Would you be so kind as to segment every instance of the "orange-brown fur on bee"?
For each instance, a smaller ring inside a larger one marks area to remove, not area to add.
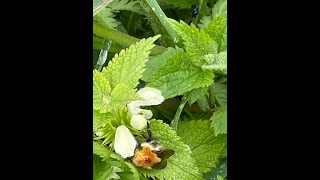
[[[156,153],[151,150],[153,149],[151,145],[147,143],[142,143],[144,144],[141,144],[142,149],[136,149],[135,154],[133,160],[133,162],[136,166],[150,169],[153,166],[161,161],[161,160],[157,155]]]

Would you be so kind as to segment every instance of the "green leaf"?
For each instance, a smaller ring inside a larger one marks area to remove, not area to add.
[[[99,23],[103,25],[114,29],[118,27],[121,23],[115,19],[116,14],[115,13],[120,11],[118,10],[126,10],[138,13],[144,13],[143,9],[138,5],[138,2],[134,1],[129,2],[129,0],[113,0],[108,6],[104,8],[98,13],[94,16],[94,20],[98,21]]]
[[[134,180],[138,180],[140,179],[140,175],[137,170],[136,167],[129,163],[125,161],[120,156],[116,154],[107,147],[103,145],[100,144],[100,141],[97,142],[93,141],[93,154],[98,157],[97,162],[94,161],[94,177],[96,176],[99,180],[103,177],[103,180],[108,179],[121,179]],[[100,163],[102,162],[106,164],[104,164]]]
[[[210,105],[209,105],[208,101],[205,96],[202,96],[201,98],[197,100],[197,103],[199,107],[202,111],[206,111],[210,109]]]
[[[112,90],[116,87],[116,85],[121,83],[126,85],[131,88],[136,88],[143,73],[145,69],[145,64],[150,53],[150,51],[155,45],[152,43],[160,37],[160,34],[155,36],[147,39],[143,39],[139,41],[135,44],[115,55],[112,60],[108,62],[108,67],[102,70],[103,74],[109,79]]]
[[[169,179],[183,179],[192,180],[203,179],[201,174],[196,166],[195,167],[194,161],[189,152],[184,145],[180,138],[173,129],[169,125],[164,123],[160,120],[151,120],[150,122],[153,135],[154,138],[159,139],[161,144],[167,149],[175,150],[175,152],[172,156],[168,158],[166,167],[160,170],[154,169],[149,170],[149,169],[138,168],[140,172],[149,177],[156,178],[160,180]]]
[[[218,166],[217,164],[217,168],[214,168],[209,172],[205,174],[204,175],[205,179],[208,180],[220,180],[217,178],[223,178],[223,179],[227,177],[227,159],[222,160],[219,164]]]
[[[103,161],[99,156],[95,155],[94,156],[93,172],[94,176],[94,180],[118,179],[135,180],[139,180],[140,178],[138,172],[134,166],[129,163],[124,161],[121,157],[114,153],[111,153],[110,156],[111,159],[105,160]]]
[[[110,95],[110,102],[104,106],[100,109],[100,112],[104,113],[118,108],[122,106],[126,106],[129,102],[136,100],[140,100],[141,99],[136,92],[136,89],[133,89],[126,85],[121,83],[120,83],[116,85],[116,86],[112,91]]]
[[[191,5],[195,5],[198,4],[199,0],[158,0],[159,2],[167,4],[172,5],[175,7],[183,9],[189,9],[193,6]],[[191,17],[191,14],[190,15]]]
[[[213,19],[222,15],[226,13],[227,11],[227,0],[219,0],[214,6],[212,10],[212,15]]]
[[[226,14],[227,10],[227,0],[219,0],[219,1],[215,3],[213,9],[212,7],[212,12],[210,16],[209,15],[205,16],[202,17],[200,21],[201,23],[197,25],[202,29],[205,29],[209,24],[213,20],[218,17],[222,16],[222,15]]]
[[[214,85],[214,95],[216,99],[218,102],[219,107],[227,107],[227,85],[225,84],[221,84],[223,83],[216,82]]]
[[[133,164],[126,162],[125,163],[132,173],[132,176],[134,180],[139,180],[140,178],[140,177],[139,173],[137,169]]]
[[[156,74],[160,68],[160,67],[164,66],[169,58],[176,53],[176,49],[169,47],[166,51],[159,55],[151,57],[146,63],[146,69],[143,74],[142,80],[148,82],[154,74]]]
[[[96,155],[93,155],[93,180],[106,180],[107,174],[106,175],[107,170],[111,167],[110,165],[102,161],[100,157]]]
[[[145,13],[137,1],[121,0],[113,0],[109,5],[110,8],[114,11],[125,10],[135,12],[140,14],[144,14]]]
[[[185,143],[190,147],[191,151],[191,156],[196,160],[196,164],[200,171],[203,173],[209,172],[211,168],[216,166],[220,158],[224,158],[226,155],[226,150],[227,146],[226,141],[226,135],[221,134],[217,136],[214,135],[214,131],[210,127],[210,120],[192,120],[190,121],[182,121],[178,128],[178,134]]]
[[[109,114],[107,113],[100,113],[99,110],[93,110],[93,127],[94,131],[96,130],[100,127],[106,124],[107,123]]]
[[[94,70],[93,73],[93,109],[98,110],[99,110],[104,106],[105,106],[110,102],[110,98],[111,88],[108,80],[103,74],[96,70]]]
[[[121,179],[119,175],[116,173],[121,172],[123,172],[123,170],[117,167],[113,166],[111,166],[108,170],[107,172],[106,170],[106,180]]]
[[[200,20],[201,23],[197,25],[201,28],[199,29],[205,29],[209,24],[212,20],[212,16],[203,16]]]
[[[211,54],[205,55],[205,59],[207,63],[207,64],[202,65],[201,69],[206,70],[208,69],[218,71],[222,73],[223,74],[227,74],[227,52],[225,51],[223,52],[221,52],[216,55]]]
[[[97,142],[93,141],[93,154],[98,155],[101,159],[102,157],[102,161],[105,161],[109,159],[110,158],[110,154],[113,152],[107,148],[108,147],[102,145]]]
[[[95,20],[101,24],[108,27],[116,29],[115,28],[121,23],[119,22],[118,21],[114,19],[115,15],[114,13],[113,15],[112,9],[108,7],[105,8],[100,11],[100,12],[95,15],[94,20]]]
[[[121,83],[116,85],[112,91],[110,94],[110,92],[111,88],[108,80],[104,74],[94,70],[93,73],[93,109],[96,110],[100,110],[100,113],[105,113],[112,110],[119,108],[120,106],[124,106],[130,102],[131,101],[135,100],[139,100],[140,98],[136,93],[136,89],[134,89],[128,86]]]
[[[117,155],[113,153],[109,156],[112,158],[103,162],[105,162],[111,166],[122,168],[123,168],[124,164],[124,163],[123,159],[119,159],[119,160],[111,156],[115,155]]]
[[[204,71],[200,68],[192,65],[190,58],[185,52],[180,49],[170,58],[167,61],[166,65],[161,67],[156,74],[152,77],[147,85],[148,86],[157,88],[161,90],[163,96],[167,99],[175,96],[180,95],[193,89],[202,87],[206,87],[212,84],[214,75],[212,71]]]
[[[121,169],[122,171],[117,172],[117,174],[121,179],[130,180],[137,180],[141,179],[139,174],[135,166],[134,166],[130,163],[125,161],[122,157],[112,152],[110,155],[110,158],[113,158],[106,161],[105,162],[111,166],[117,167]]]
[[[188,97],[188,102],[191,107],[191,103],[192,104],[198,100],[204,97],[209,95],[208,91],[208,87],[205,87],[201,88],[193,89],[190,93]]]
[[[172,19],[168,19],[168,20],[172,26],[177,32],[180,35],[182,40],[184,40],[183,44],[185,45],[185,48],[188,54],[190,55],[192,63],[197,66],[200,67],[205,63],[205,61],[202,57],[208,54],[216,54],[218,50],[218,46],[217,44],[208,34],[201,30],[199,31],[192,23],[191,26],[190,26],[183,21],[178,22]]]
[[[219,16],[211,21],[205,29],[204,27],[204,32],[205,32],[210,35],[210,37],[214,39],[217,43],[219,47],[218,53],[226,50],[227,48],[227,13],[222,14],[224,15]]]
[[[227,108],[218,108],[218,110],[214,112],[211,118],[210,117],[211,122],[211,126],[214,130],[215,135],[222,134],[226,134],[227,132]]]

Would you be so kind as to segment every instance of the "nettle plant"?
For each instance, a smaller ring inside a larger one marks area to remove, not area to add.
[[[94,56],[95,69],[93,71],[93,166],[95,180],[116,179],[161,179],[187,180],[200,179],[226,179],[227,137],[227,6],[226,0],[198,0],[183,1],[163,0],[159,1],[160,5],[154,0],[131,1],[127,0],[94,0],[94,50],[98,55]],[[175,151],[166,161],[166,166],[161,169],[139,167],[133,162],[134,154],[139,143],[147,141],[145,137],[149,134],[148,125],[154,138],[158,140],[163,147]]]

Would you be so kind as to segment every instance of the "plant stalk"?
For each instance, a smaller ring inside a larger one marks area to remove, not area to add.
[[[93,21],[93,33],[97,36],[106,39],[108,39],[121,45],[125,47],[129,47],[130,45],[135,43],[141,39],[139,39],[134,37],[116,30],[102,25],[95,21]],[[151,55],[157,55],[162,53],[167,49],[163,47],[156,45],[151,51]]]
[[[177,130],[178,124],[180,117],[182,111],[187,101],[189,93],[187,93],[187,94],[183,96],[182,100],[177,110],[173,120],[172,119],[171,125],[176,132]]]

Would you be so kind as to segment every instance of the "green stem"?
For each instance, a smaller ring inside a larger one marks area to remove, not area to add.
[[[187,101],[189,93],[185,95],[184,95],[180,104],[177,110],[174,118],[171,123],[172,123],[171,125],[175,131],[177,131],[178,123],[178,122],[180,118],[181,113]]]
[[[103,49],[101,49],[98,59],[97,63],[95,68],[99,71],[101,71],[101,70],[103,66],[106,61],[109,49],[112,43],[112,41],[110,40],[105,40],[104,44]]]
[[[129,18],[127,26],[127,31],[130,32],[131,32],[131,27],[132,21],[134,14],[134,12],[131,12]]]
[[[97,36],[105,39],[109,39],[125,47],[129,47],[130,45],[135,43],[141,39],[139,39],[124,33],[120,32],[116,30],[102,25],[95,21],[93,21],[93,33]],[[155,55],[163,53],[166,49],[164,47],[156,45],[151,51],[151,55]]]

